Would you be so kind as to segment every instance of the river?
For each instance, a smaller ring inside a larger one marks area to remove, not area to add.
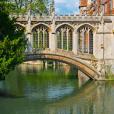
[[[66,71],[65,68],[61,67],[56,69],[49,68],[45,69],[36,65],[25,65],[25,64],[20,67],[18,67],[13,71],[10,72],[5,81],[0,81],[0,114],[114,114],[114,82],[104,82],[90,81],[86,83],[82,86],[79,86],[79,84],[77,76],[72,73],[67,73],[68,67]]]

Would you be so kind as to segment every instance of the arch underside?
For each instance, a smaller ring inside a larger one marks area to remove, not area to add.
[[[94,80],[98,80],[98,79],[100,75],[94,68],[89,65],[86,64],[81,62],[78,58],[76,59],[74,59],[67,57],[54,54],[28,54],[30,55],[26,55],[25,61],[34,60],[42,60],[40,59],[44,60],[42,59],[50,60],[54,60],[62,62],[67,64],[71,64],[74,65],[80,70],[84,73],[90,78]]]

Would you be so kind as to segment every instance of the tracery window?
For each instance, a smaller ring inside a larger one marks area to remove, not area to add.
[[[45,26],[41,24],[41,25],[38,26],[34,28],[32,32],[33,32],[33,48],[43,49],[48,48],[49,48],[49,36],[48,27]]]
[[[79,46],[78,47],[80,52],[85,53],[93,54],[93,31],[91,27],[87,26],[82,26],[84,27],[79,28],[78,33],[79,33],[79,37],[78,42]]]
[[[67,25],[62,25],[64,26],[59,27],[56,32],[57,38],[57,48],[62,49],[69,51],[72,51],[72,43],[73,35],[73,31],[71,27]]]

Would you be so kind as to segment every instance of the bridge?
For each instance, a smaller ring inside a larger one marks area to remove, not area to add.
[[[52,51],[49,49],[44,49],[46,50],[38,51],[34,50],[34,52],[32,53],[25,53],[25,61],[34,60],[46,59],[47,61],[47,59],[51,60],[55,60],[63,62],[69,64],[76,65],[74,66],[78,67],[78,69],[82,71],[89,77],[94,80],[100,80],[101,75],[100,72],[97,71],[93,63],[91,62],[94,61],[96,62],[96,59],[92,56],[85,55],[87,56],[80,55],[76,55],[72,52],[70,52],[58,49],[54,51]],[[88,64],[87,62],[88,60]]]
[[[46,16],[41,16],[37,15],[33,16],[23,15],[19,15],[17,18],[17,26],[25,28],[25,35],[28,41],[28,44],[27,49],[25,54],[26,56],[26,60],[47,59],[56,60],[60,61],[77,66],[81,71],[87,75],[92,79],[97,80],[104,80],[105,78],[105,73],[109,73],[111,70],[111,74],[112,73],[114,66],[114,50],[113,52],[114,44],[113,46],[114,38],[114,16],[88,16],[70,15],[58,16],[54,15]]]

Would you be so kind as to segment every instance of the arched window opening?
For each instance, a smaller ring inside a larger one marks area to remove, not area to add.
[[[93,31],[91,27],[89,26],[84,26],[80,28],[79,27],[78,34],[79,32],[79,37],[78,41],[79,47],[78,45],[79,49],[78,50],[83,53],[86,53],[93,54]]]
[[[38,25],[40,26],[35,27],[32,32],[33,32],[33,48],[37,49],[35,48],[39,49],[42,49],[49,48],[49,35],[48,28],[47,27],[43,25]]]
[[[70,26],[66,25],[62,25],[64,26],[59,27],[56,32],[57,34],[57,48],[62,49],[69,51],[73,50],[72,49],[72,44],[73,34],[73,30]]]

